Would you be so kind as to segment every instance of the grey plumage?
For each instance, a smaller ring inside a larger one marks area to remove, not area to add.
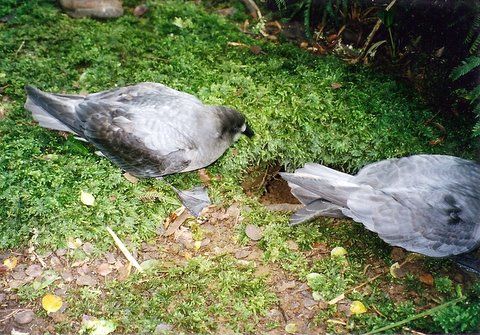
[[[195,170],[206,166],[217,160],[233,142],[238,139],[242,132],[249,133],[243,115],[231,108],[205,105],[194,96],[156,83],[141,83],[136,85],[118,88],[85,96],[45,93],[31,86],[26,86],[27,96],[25,108],[31,111],[34,118],[44,127],[73,133],[94,145],[108,158],[130,174],[141,177],[158,177],[174,173]]]
[[[124,170],[137,177],[151,177],[160,178],[165,175],[195,170],[209,165],[219,158],[231,144],[237,140],[242,133],[248,136],[253,135],[241,113],[228,107],[206,105],[192,95],[178,91],[158,83],[141,83],[136,85],[118,88],[85,96],[47,93],[31,86],[26,87],[27,97],[25,108],[32,112],[32,116],[42,127],[70,132],[93,145],[107,158]],[[205,189],[195,189],[191,192],[174,190],[187,208],[196,216],[210,201]]]
[[[470,252],[480,245],[480,165],[474,162],[450,156],[438,155],[417,155],[398,159],[390,159],[367,165],[354,176],[342,173],[317,164],[309,164],[293,173],[282,173],[282,177],[288,181],[293,193],[306,207],[292,216],[291,223],[297,224],[319,216],[348,217],[363,224],[366,228],[378,234],[380,238],[389,244],[402,247],[408,250],[434,257],[446,257]]]

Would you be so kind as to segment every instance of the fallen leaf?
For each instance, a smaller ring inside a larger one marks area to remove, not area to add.
[[[79,332],[80,334],[99,335],[106,335],[111,333],[116,330],[116,325],[113,321],[98,319],[91,317],[84,317],[82,321],[82,326]]]
[[[353,301],[350,306],[350,312],[355,315],[360,314],[367,312],[367,310],[364,304],[361,302],[357,300],[358,301]]]
[[[424,273],[419,276],[419,280],[423,283],[427,285],[432,286],[434,282],[434,280],[433,276],[429,273]]]
[[[294,323],[287,323],[285,327],[285,331],[289,334],[293,334],[297,333],[298,329],[297,325]]]
[[[194,250],[197,251],[201,248],[202,244],[202,241],[195,241],[194,244]]]
[[[130,183],[134,184],[138,183],[138,178],[136,178],[136,177],[132,175],[127,172],[123,174],[124,178],[128,180]]]
[[[207,186],[210,185],[211,179],[211,178],[206,170],[207,169],[200,169],[199,171],[198,169],[198,174],[199,178],[202,183],[203,184]]]
[[[141,268],[146,271],[149,270],[156,268],[157,268],[162,265],[162,262],[160,260],[156,259],[150,259],[142,262],[140,265]]]
[[[0,276],[2,276],[6,274],[7,272],[8,271],[9,271],[8,267],[2,264],[0,264]]]
[[[330,254],[331,254],[332,257],[338,257],[346,255],[347,253],[346,249],[342,247],[336,247],[332,249]]]
[[[62,307],[63,303],[61,298],[55,295],[51,294],[47,294],[42,298],[41,302],[42,306],[47,312],[48,313],[53,313],[57,311]]]
[[[246,234],[251,240],[256,241],[260,240],[263,236],[263,231],[258,227],[254,225],[250,224],[248,224],[245,229],[245,232]]]
[[[390,266],[390,272],[391,276],[395,278],[399,278],[400,277],[398,272],[400,269],[401,268],[398,262],[396,262]]]
[[[94,245],[89,242],[87,242],[83,244],[82,249],[86,254],[91,254],[94,250]]]
[[[93,206],[95,202],[95,199],[93,195],[89,193],[82,190],[81,192],[80,199],[83,204],[87,206]]]
[[[335,82],[331,84],[332,89],[338,89],[342,87],[343,85],[340,83]]]
[[[97,281],[95,277],[88,275],[82,275],[78,277],[76,281],[76,284],[82,286],[95,286],[97,283]]]
[[[82,244],[82,241],[78,238],[74,239],[73,237],[69,237],[67,241],[67,244],[70,249],[75,249],[79,248]]]
[[[3,265],[5,265],[10,271],[14,269],[17,266],[18,262],[18,258],[13,256],[8,258],[3,261]]]
[[[313,300],[318,301],[323,301],[324,299],[320,292],[316,291],[314,291],[313,290],[312,295]]]
[[[252,45],[251,47],[250,45],[250,51],[255,55],[257,55],[261,53],[262,52],[262,48],[261,47],[256,45]]]
[[[189,212],[183,206],[181,207],[171,214],[169,216],[165,222],[164,226],[166,227],[166,230],[163,235],[168,237],[169,236],[175,233],[184,222],[191,216]]]
[[[33,265],[28,266],[26,270],[25,269],[25,273],[29,276],[33,277],[37,277],[41,275],[42,273],[42,269],[40,265],[36,264],[31,264]]]

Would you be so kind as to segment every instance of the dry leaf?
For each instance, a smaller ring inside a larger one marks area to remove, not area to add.
[[[198,175],[201,182],[206,186],[210,185],[211,179],[211,178],[206,170],[207,169],[202,169],[198,170]]]
[[[127,172],[123,174],[124,178],[128,180],[130,183],[134,184],[138,183],[138,178],[136,178],[136,177],[132,175]]]
[[[434,280],[433,276],[429,273],[424,273],[419,276],[419,280],[423,283],[427,285],[432,286],[434,282]]]
[[[176,211],[169,215],[164,224],[166,230],[163,235],[165,236],[169,236],[175,233],[184,222],[191,216],[189,212],[183,206],[179,208]]]
[[[10,271],[14,269],[17,266],[18,262],[18,258],[13,256],[8,258],[3,261],[3,265],[5,265]]]
[[[347,253],[346,249],[342,247],[336,247],[332,249],[330,254],[331,254],[332,257],[337,257],[346,255]]]
[[[358,301],[353,301],[350,306],[350,312],[355,315],[360,314],[367,312],[367,310],[365,306],[362,302]]]
[[[41,302],[42,306],[47,312],[48,313],[53,313],[57,311],[62,307],[63,303],[61,298],[55,295],[51,294],[47,294],[42,298]]]
[[[75,239],[71,237],[69,237],[67,241],[67,244],[70,249],[75,249],[79,248],[82,244],[82,241],[78,238]]]
[[[332,89],[338,89],[342,87],[343,85],[340,83],[335,82],[331,84]]]
[[[87,206],[93,206],[95,202],[95,199],[93,195],[89,193],[82,190],[81,192],[80,199],[83,204]]]
[[[390,272],[391,276],[395,278],[399,278],[400,277],[398,273],[398,272],[400,269],[401,268],[398,262],[396,262],[390,266]]]

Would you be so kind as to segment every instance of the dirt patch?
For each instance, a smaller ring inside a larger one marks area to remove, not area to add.
[[[255,267],[255,276],[264,277],[268,285],[277,296],[278,302],[256,325],[258,333],[275,334],[283,334],[287,323],[295,323],[299,332],[306,334],[324,333],[324,329],[312,324],[313,318],[324,305],[312,299],[312,293],[306,284],[301,282],[278,265],[264,261],[263,252],[256,241],[251,240],[245,245],[240,245],[237,240],[237,233],[242,221],[239,205],[235,204],[228,208],[211,206],[204,213],[205,219],[200,222],[191,217],[179,226],[168,236],[163,236],[169,227],[159,229],[157,238],[149,243],[143,243],[136,251],[124,241],[139,263],[150,260],[159,260],[162,264],[181,265],[194,256],[213,257],[229,254],[242,262],[251,262]],[[13,269],[4,273],[2,278],[0,300],[0,334],[9,334],[14,330],[34,334],[55,333],[55,325],[61,322],[71,324],[73,329],[78,331],[82,320],[68,315],[68,306],[65,304],[60,311],[46,315],[40,303],[43,292],[26,304],[17,294],[19,287],[37,282],[39,286],[52,279],[50,290],[65,301],[82,286],[102,291],[107,280],[125,280],[133,271],[123,255],[117,250],[95,257],[95,246],[90,243],[72,239],[67,249],[61,249],[38,256],[32,249],[0,255],[0,261],[14,257],[18,263]],[[21,325],[17,316],[26,310],[33,310],[33,319]],[[81,253],[88,257],[75,261],[71,255]],[[222,334],[222,325],[218,325],[217,333]]]
[[[292,195],[287,182],[280,176],[279,172],[282,172],[282,167],[278,164],[273,164],[264,169],[256,168],[250,170],[242,182],[242,186],[246,194],[251,196],[255,195],[260,197],[260,202],[266,205],[275,204],[299,204],[299,201]]]

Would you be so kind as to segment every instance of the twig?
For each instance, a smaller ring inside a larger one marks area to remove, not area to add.
[[[109,227],[107,226],[106,228],[114,240],[116,244],[121,251],[127,259],[139,272],[143,272],[143,270],[139,264],[123,243],[118,237],[114,231]]]
[[[25,41],[24,39],[17,50],[16,49],[15,56],[17,56],[19,52],[20,52],[23,47],[25,43]]]
[[[328,302],[329,305],[331,305],[335,304],[340,301],[344,299],[346,294],[347,294],[357,289],[362,287],[367,284],[373,281],[386,273],[384,272],[383,272],[379,274],[358,285],[354,287],[347,290],[338,296]]]
[[[357,59],[357,61],[365,56],[366,50],[367,52],[368,47],[377,31],[380,27],[382,23],[382,19],[378,19],[371,32],[368,36],[360,54],[360,55]],[[396,0],[392,0],[386,8],[386,11],[389,11],[394,4],[395,4]]]
[[[47,268],[47,264],[43,261],[43,259],[39,257],[39,255],[34,251],[32,251],[32,253],[38,260],[41,264],[43,268]]]
[[[262,17],[262,15],[259,8],[253,0],[242,0],[242,1],[245,5],[249,11],[251,16],[255,19],[261,19]]]
[[[458,298],[420,313],[413,316],[407,318],[398,322],[393,323],[387,326],[376,329],[369,332],[364,335],[371,335],[380,333],[403,325],[414,320],[416,320],[433,314],[436,312],[456,303],[466,299],[466,298],[467,297],[463,296]]]
[[[412,329],[407,327],[403,327],[401,328],[409,332],[410,332],[415,335],[426,335],[426,334]]]

